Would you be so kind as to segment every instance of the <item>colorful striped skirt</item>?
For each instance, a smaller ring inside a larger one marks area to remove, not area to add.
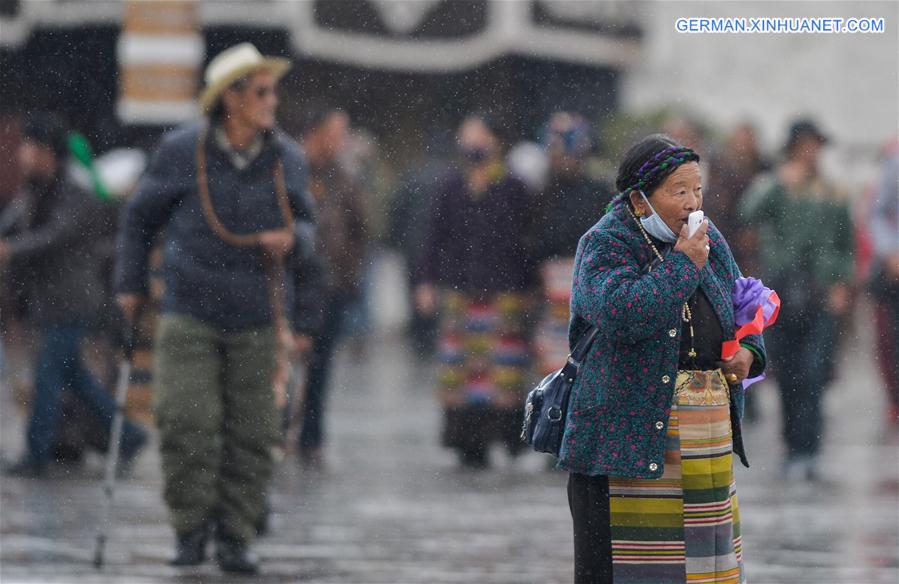
[[[543,290],[543,304],[541,318],[535,332],[535,348],[537,373],[542,378],[563,366],[567,358],[569,345],[568,338],[570,314],[570,305],[574,259],[570,257],[545,261],[540,267]]]
[[[532,352],[528,339],[527,318],[532,302],[526,295],[510,293],[499,294],[487,300],[477,300],[456,292],[445,292],[441,304],[441,324],[438,351],[438,397],[448,413],[444,442],[448,446],[461,446],[471,441],[483,444],[495,439],[518,441],[520,430],[520,408],[526,392]]]
[[[668,425],[664,475],[658,479],[634,479],[609,477],[610,514],[614,584],[745,583],[738,507],[732,463],[732,442],[728,387],[720,371],[678,371],[675,399]]]

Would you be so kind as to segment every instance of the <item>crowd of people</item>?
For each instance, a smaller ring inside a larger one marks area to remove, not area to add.
[[[214,539],[217,561],[224,571],[252,573],[259,568],[250,546],[265,515],[275,446],[297,424],[294,448],[301,463],[312,470],[326,465],[326,413],[330,373],[352,307],[364,305],[367,263],[374,244],[369,184],[346,162],[352,119],[338,107],[309,107],[290,135],[277,125],[278,82],[291,66],[286,60],[263,56],[245,43],[221,53],[206,69],[202,119],[165,133],[146,167],[133,164],[114,202],[99,196],[105,176],[90,164],[87,181],[72,178],[70,130],[56,114],[30,113],[24,126],[18,160],[25,179],[21,193],[0,209],[0,268],[3,272],[3,326],[22,321],[34,332],[34,372],[24,452],[2,468],[7,476],[43,477],[54,460],[66,418],[63,397],[67,390],[88,414],[83,430],[101,434],[96,447],[105,449],[115,410],[113,398],[82,357],[82,342],[102,324],[107,331],[135,326],[147,309],[158,311],[153,348],[154,418],[161,453],[165,499],[176,536],[175,566],[205,562],[207,543]],[[501,121],[486,109],[461,115],[454,154],[416,162],[397,184],[382,243],[397,247],[408,262],[409,337],[422,357],[435,359],[436,395],[445,413],[441,439],[465,467],[487,468],[491,442],[501,442],[512,455],[519,454],[522,398],[535,379],[561,366],[569,350],[573,306],[588,312],[597,300],[571,295],[579,240],[604,216],[617,213],[626,223],[624,188],[634,217],[652,217],[659,198],[591,171],[590,161],[598,156],[601,130],[577,112],[553,113],[530,143],[506,134]],[[767,363],[781,395],[785,456],[783,473],[789,480],[814,480],[824,431],[821,401],[834,376],[841,335],[858,299],[869,295],[876,310],[878,359],[889,404],[886,423],[899,425],[899,148],[889,149],[882,179],[864,194],[843,193],[820,172],[820,153],[831,139],[812,121],[800,118],[788,128],[782,151],[770,160],[762,153],[752,124],[740,124],[719,147],[694,119],[672,118],[651,148],[680,151],[678,162],[703,189],[698,203],[711,221],[712,253],[734,273],[761,277],[784,301],[779,322],[767,340],[747,348],[740,379]],[[124,425],[120,456],[127,467],[147,443],[148,428],[130,419]],[[574,503],[587,506],[595,485],[585,479],[575,485]],[[701,330],[715,297],[691,306]],[[684,252],[701,269],[710,255],[697,243]],[[589,471],[576,452],[562,462],[573,472]],[[663,244],[667,232],[647,226],[647,241]],[[158,295],[150,284],[153,273],[161,272]],[[725,239],[733,258],[715,250]],[[636,157],[644,167],[658,153]],[[590,551],[587,564],[607,561]],[[619,476],[610,488],[630,489]],[[603,470],[627,468],[611,459]],[[710,360],[691,369],[712,370]],[[708,376],[709,391],[722,389]],[[641,178],[635,169],[623,182]],[[110,319],[115,305],[123,318]]]

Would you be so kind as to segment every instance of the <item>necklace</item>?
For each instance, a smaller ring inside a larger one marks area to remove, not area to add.
[[[688,303],[685,302],[683,306],[682,317],[683,322],[688,325],[691,344],[690,349],[687,356],[694,360],[697,356],[697,353],[695,349],[695,341],[691,310],[690,309]]]
[[[695,338],[692,319],[692,313],[687,301],[682,306],[682,313],[681,317],[683,322],[688,325],[690,340],[690,349],[687,356],[694,360],[698,355],[695,349]],[[664,258],[654,244],[640,222],[628,207],[627,211],[635,222],[647,243],[655,254],[659,261],[663,262]]]

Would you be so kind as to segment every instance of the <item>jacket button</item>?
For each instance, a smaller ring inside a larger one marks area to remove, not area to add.
[[[662,382],[665,384],[669,383],[671,379],[669,375],[664,375],[662,378]]]
[[[676,329],[670,329],[668,332],[669,336],[673,338],[677,336],[677,333]]]
[[[658,464],[653,462],[649,464],[649,470],[654,472],[658,470]]]
[[[664,427],[664,423],[661,421],[657,421],[655,424],[655,428],[658,430],[662,430]]]

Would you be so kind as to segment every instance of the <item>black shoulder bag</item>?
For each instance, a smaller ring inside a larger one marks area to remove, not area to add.
[[[591,325],[582,335],[563,367],[559,370],[546,376],[527,396],[521,438],[538,452],[549,453],[559,457],[568,412],[570,393],[576,379],[580,365],[592,345],[598,330],[595,326]]]

